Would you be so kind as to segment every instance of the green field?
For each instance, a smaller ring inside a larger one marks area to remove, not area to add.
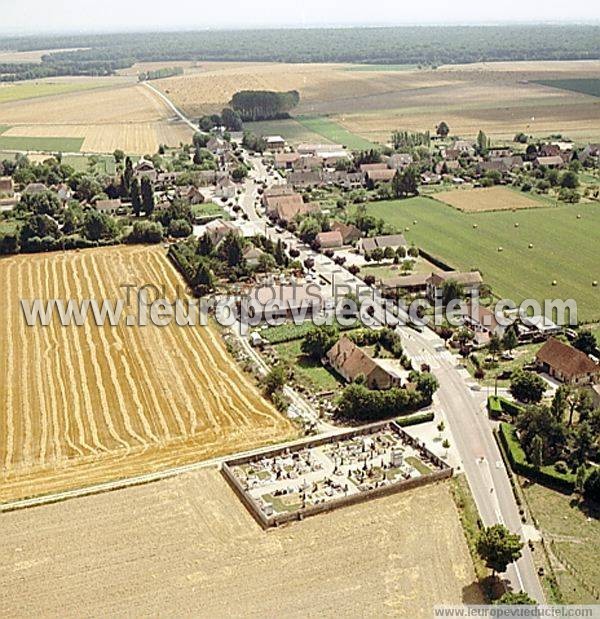
[[[275,135],[279,135],[283,137],[290,143],[296,145],[303,142],[311,143],[318,142],[323,142],[323,136],[316,133],[293,118],[280,120],[253,122],[244,124],[244,128],[260,136]]]
[[[0,149],[22,151],[36,151],[59,152],[78,152],[83,144],[84,138],[45,137],[34,137],[4,136],[0,135]]]
[[[341,384],[336,375],[323,366],[320,362],[313,360],[302,353],[301,348],[302,340],[294,340],[294,341],[278,344],[274,346],[278,354],[280,359],[289,361],[299,382],[304,385],[309,386],[317,392],[340,390]]]
[[[362,150],[374,148],[375,144],[355,134],[350,132],[336,122],[324,117],[317,117],[299,116],[295,119],[309,130],[323,137],[332,142],[343,145],[352,150]]]
[[[109,82],[99,79],[97,80],[52,83],[54,82],[26,82],[15,84],[4,84],[0,86],[0,103],[10,102],[20,100],[68,93],[78,91],[93,89],[109,85]]]
[[[4,133],[6,131],[10,128],[10,126],[4,125],[0,125],[0,134]]]
[[[572,504],[573,497],[534,483],[523,483],[522,487],[533,516],[537,521],[542,533],[552,552],[562,562],[567,562],[569,567],[555,568],[559,588],[566,604],[598,603],[585,587],[586,583],[597,588],[600,581],[600,563],[598,559],[600,551],[600,527],[599,512],[589,513]]]
[[[465,214],[426,197],[418,197],[405,200],[380,202],[369,205],[368,213],[384,220],[404,232],[407,239],[458,269],[478,269],[497,295],[513,299],[517,304],[525,299],[575,299],[578,304],[579,321],[600,319],[600,287],[592,287],[593,280],[600,281],[600,262],[598,258],[597,240],[600,234],[600,206],[591,204],[571,205],[518,211]]]
[[[94,168],[100,174],[114,175],[116,172],[116,164],[113,155],[94,155],[92,159],[96,162]],[[76,171],[81,172],[90,171],[90,166],[91,158],[87,156],[69,155],[62,156],[62,163],[75,169]]]
[[[535,83],[550,87],[576,92],[593,96],[600,97],[600,79],[596,78],[575,78],[571,79],[562,79],[536,80]]]

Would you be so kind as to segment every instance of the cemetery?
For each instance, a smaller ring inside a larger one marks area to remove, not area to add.
[[[222,472],[234,490],[259,523],[266,528],[346,505],[418,486],[451,476],[453,471],[449,466],[394,422],[382,422],[333,436],[296,443],[293,447],[280,448],[255,455],[227,460],[222,467]]]

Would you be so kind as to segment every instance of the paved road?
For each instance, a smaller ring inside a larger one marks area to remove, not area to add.
[[[403,340],[404,348],[412,359],[435,360],[432,369],[440,383],[434,402],[445,411],[453,438],[461,458],[463,467],[482,520],[486,527],[500,522],[524,538],[520,516],[507,473],[494,437],[491,424],[484,409],[484,395],[471,389],[458,367],[456,358],[445,349],[444,342],[432,331],[426,328],[422,334],[406,326],[396,328]],[[521,559],[507,570],[506,576],[514,590],[524,590],[542,604],[545,598],[527,543]],[[241,205],[249,220],[253,222],[272,239],[280,239],[301,251],[301,260],[310,257],[315,258],[315,254],[295,237],[285,231],[280,233],[271,227],[267,227],[266,222],[256,211],[254,197],[242,200]],[[315,261],[315,269],[318,274],[330,280],[332,275],[345,283],[365,287],[364,282],[320,254]],[[253,175],[256,179],[267,180],[266,171],[258,159],[250,158],[256,169]],[[375,295],[376,308],[374,317],[384,324],[386,315],[379,296]],[[255,185],[253,177],[248,181],[246,196],[252,196]]]

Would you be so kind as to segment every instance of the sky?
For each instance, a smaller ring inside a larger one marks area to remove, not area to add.
[[[457,24],[519,22],[581,23],[586,22],[600,23],[600,3],[596,0],[502,0],[498,3],[487,0],[429,0],[425,3],[408,0],[379,0],[371,4],[362,0],[209,0],[140,0],[0,0],[0,34],[37,33],[141,31],[156,30],[294,26],[298,27],[348,25]]]

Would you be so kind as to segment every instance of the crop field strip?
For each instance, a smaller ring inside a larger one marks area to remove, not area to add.
[[[198,460],[292,436],[294,432],[292,425],[267,404],[228,356],[218,334],[210,327],[97,327],[88,322],[83,326],[60,327],[57,317],[51,327],[26,327],[17,299],[24,298],[117,298],[123,294],[119,287],[123,281],[165,285],[171,299],[180,280],[161,250],[133,248],[110,249],[1,260],[0,269],[11,305],[0,331],[4,354],[0,362],[0,384],[4,385],[0,423],[0,460],[4,474],[0,500],[42,493],[47,488],[73,487],[89,479],[99,481]]]
[[[534,199],[519,191],[514,191],[504,187],[490,187],[488,188],[448,190],[431,194],[431,197],[463,212],[481,212],[519,209],[538,208],[548,207],[548,204],[540,199]]]
[[[264,532],[235,495],[218,470],[210,468],[155,483],[2,515],[4,553],[0,558],[0,586],[5,596],[4,612],[14,616],[51,615],[69,616],[72,609],[77,615],[122,614],[124,608],[135,608],[138,615],[156,615],[161,608],[171,607],[175,590],[179,615],[222,617],[224,608],[232,616],[332,616],[428,616],[435,603],[482,603],[458,514],[445,482],[374,500]],[[61,594],[56,596],[56,583],[61,582]]]
[[[403,231],[408,241],[439,257],[456,269],[479,269],[487,283],[491,284],[496,294],[513,300],[518,303],[525,299],[576,299],[580,321],[591,321],[600,319],[600,288],[592,285],[593,280],[600,280],[597,243],[600,233],[600,210],[596,204],[584,204],[519,210],[476,213],[464,213],[430,198],[420,197],[397,201],[380,202],[368,206],[368,212]]]
[[[5,127],[0,137],[0,149],[65,152],[111,153],[118,148],[132,154],[144,154],[157,152],[159,144],[176,146],[191,139],[192,130],[183,123],[171,120],[172,113],[160,98],[143,86],[130,84],[111,86],[108,80],[106,87],[24,100],[0,103],[0,123]]]

